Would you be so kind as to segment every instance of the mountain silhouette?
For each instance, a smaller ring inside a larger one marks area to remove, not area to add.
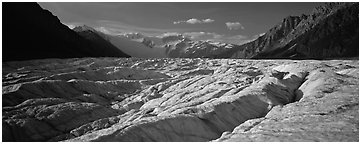
[[[121,50],[97,43],[94,43],[94,41],[88,40],[78,35],[78,34],[61,23],[59,19],[50,12],[41,8],[37,3],[23,2],[4,2],[3,7],[3,61],[25,60],[51,58],[64,58],[87,57],[130,57],[121,51]]]
[[[359,9],[358,3],[328,3],[315,9],[310,15],[290,16],[286,18],[280,23],[271,29],[264,35],[253,41],[237,47],[235,47],[223,53],[214,56],[214,58],[241,58],[272,59],[289,59],[326,59],[352,57],[358,57],[359,23],[358,9]]]

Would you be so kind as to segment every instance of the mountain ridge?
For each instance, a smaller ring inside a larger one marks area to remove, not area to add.
[[[11,2],[3,2],[3,35],[6,35],[3,38],[3,60],[6,61],[38,59],[51,58],[76,58],[83,57],[129,57],[118,49],[113,49],[106,47],[98,47],[91,41],[85,39],[61,23],[60,20],[49,11],[41,8],[39,4],[26,2],[25,3]],[[25,34],[32,35],[23,38],[18,34]]]
[[[315,9],[310,15],[292,16],[286,17],[281,23],[272,28],[264,35],[253,41],[234,48],[219,55],[214,56],[214,58],[254,58],[258,59],[269,58],[282,58],[305,59],[309,58],[320,59],[342,57],[358,57],[358,46],[354,43],[358,43],[358,3],[328,3]],[[339,36],[338,40],[331,41],[326,39],[332,39],[330,35]],[[327,54],[329,52],[336,51],[340,49],[344,52]],[[319,36],[325,44],[318,44],[322,42],[317,42]],[[337,28],[335,27],[341,24],[342,28]],[[345,28],[348,32],[342,32]],[[315,31],[324,32],[320,34]],[[342,47],[336,45],[347,45]],[[320,48],[318,45],[325,46]],[[351,41],[349,43],[343,41]],[[332,31],[332,34],[328,31]]]

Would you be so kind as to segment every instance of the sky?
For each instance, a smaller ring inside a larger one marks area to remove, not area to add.
[[[148,36],[158,36],[178,34],[182,34],[196,40],[209,40],[228,43],[241,44],[253,40],[267,31],[282,21],[282,19],[288,16],[298,16],[302,14],[310,14],[315,7],[324,3],[300,2],[289,2],[287,3],[281,2],[198,2],[194,3],[190,2],[106,2],[102,3],[96,2],[39,2],[41,7],[50,11],[59,18],[62,23],[71,27],[82,25],[87,25],[105,33],[113,35],[138,32]]]

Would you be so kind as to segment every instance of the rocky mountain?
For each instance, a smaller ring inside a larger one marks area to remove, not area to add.
[[[322,59],[348,57],[358,57],[359,21],[359,7],[358,3],[328,3],[323,6],[317,7],[310,15],[294,16],[290,16],[284,19],[282,22],[271,29],[264,35],[253,41],[231,49],[221,54],[214,56],[217,58],[287,58],[304,59],[311,58]]]
[[[147,39],[143,39],[141,43],[151,48],[152,48],[156,45],[155,44],[152,40]]]
[[[160,142],[171,141],[175,142],[198,141],[304,141],[359,141],[359,60],[334,60],[330,61],[306,60],[252,60],[230,59],[174,59],[164,58],[160,59],[120,58],[75,58],[73,59],[50,59],[15,62],[4,62],[2,66],[2,141],[66,141],[70,142],[89,141],[156,141]]]
[[[143,38],[131,38],[124,35],[115,35],[117,36],[111,35],[107,35],[108,40],[114,45],[126,53],[132,56],[132,57],[145,58],[162,58],[167,57],[165,52],[165,48],[155,45],[153,41],[142,37]]]
[[[140,33],[125,33],[127,34],[118,35],[118,36],[127,38],[128,39],[134,41],[139,42],[146,46],[150,48],[152,48],[156,46],[162,45],[163,43],[162,44],[162,39],[158,37],[148,36],[146,36]]]
[[[169,57],[176,58],[178,57],[183,58],[211,58],[215,55],[221,54],[221,53],[226,51],[236,46],[237,45],[223,43],[219,42],[205,41],[194,41],[185,39],[178,42],[173,45],[167,45],[167,54]]]
[[[114,51],[123,51],[124,48],[118,46],[118,47],[115,46],[110,42],[105,34],[97,31],[91,27],[85,25],[83,26],[78,26],[72,29],[76,32],[81,36],[86,39],[92,42],[93,46],[101,48],[99,51],[100,53],[100,50],[106,49]],[[124,55],[130,55],[125,53],[124,53]]]
[[[61,23],[58,18],[48,11],[43,9],[36,3],[32,3],[6,2],[3,5],[3,50],[3,61],[38,59],[49,58],[62,58],[85,57],[129,57],[125,54],[122,51],[111,46],[102,42],[90,40],[85,39]]]
[[[177,35],[170,35],[161,37],[162,43],[163,41],[163,45],[162,47],[166,48],[166,53],[168,57],[173,58],[204,58],[213,57],[213,55],[216,55],[227,50],[236,46],[236,45],[210,41],[209,40],[205,41],[201,40],[193,40],[190,38],[186,36],[179,34]]]
[[[139,42],[146,46],[150,48],[156,48],[165,50],[166,57],[173,58],[203,58],[212,57],[225,51],[236,46],[236,45],[217,42],[197,40],[193,40],[186,36],[179,34],[162,36],[154,37],[148,37],[143,35],[139,33],[132,33],[128,34],[124,34],[123,36],[133,41]]]

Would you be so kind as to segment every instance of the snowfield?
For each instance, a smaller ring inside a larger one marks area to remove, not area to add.
[[[359,85],[359,60],[331,60],[327,61],[307,60],[253,60],[231,59],[181,59],[159,58],[146,59],[130,58],[80,58],[78,59],[50,59],[3,63],[2,89],[3,123],[2,137],[4,141],[175,141],[179,142],[190,141],[345,141],[359,141]]]

